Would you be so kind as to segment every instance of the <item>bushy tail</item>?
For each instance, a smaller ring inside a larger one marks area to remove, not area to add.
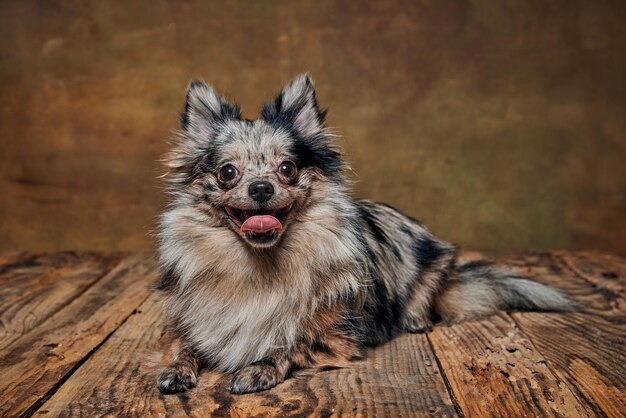
[[[484,261],[466,263],[458,267],[457,276],[439,296],[435,302],[435,311],[442,321],[449,323],[462,321],[491,314],[498,310],[515,311],[572,311],[577,309],[577,305],[561,292],[513,273],[503,268],[494,266]]]

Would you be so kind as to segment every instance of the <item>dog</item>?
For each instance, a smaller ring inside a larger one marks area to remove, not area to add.
[[[271,389],[298,370],[343,367],[364,356],[364,348],[381,344],[404,332],[429,332],[434,322],[453,323],[506,310],[572,311],[576,304],[560,292],[483,261],[460,264],[456,262],[456,247],[435,237],[422,223],[391,206],[352,198],[344,159],[324,122],[326,113],[318,104],[314,84],[307,74],[291,80],[274,100],[264,105],[259,120],[242,119],[239,107],[222,97],[209,85],[195,80],[188,86],[180,130],[170,153],[165,157],[167,190],[171,201],[159,220],[159,264],[162,274],[155,286],[160,292],[176,347],[171,364],[160,372],[158,387],[164,393],[176,393],[195,387],[202,366],[233,374],[229,390],[235,395]]]

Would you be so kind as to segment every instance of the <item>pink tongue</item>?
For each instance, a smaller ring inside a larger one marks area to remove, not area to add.
[[[282,225],[279,220],[274,217],[270,215],[256,215],[248,218],[241,226],[241,232],[246,233],[244,232],[266,233],[280,230],[282,229]]]

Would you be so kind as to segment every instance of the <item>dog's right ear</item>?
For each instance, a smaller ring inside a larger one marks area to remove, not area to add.
[[[319,106],[316,97],[316,92],[312,80],[307,74],[303,74],[290,81],[276,98],[263,106],[261,114],[264,119],[268,122],[288,128],[303,138],[311,138],[324,132],[324,123],[326,111]]]
[[[185,108],[181,115],[181,128],[186,132],[192,135],[198,140],[207,139],[211,137],[215,130],[215,125],[229,119],[241,119],[241,112],[238,105],[230,103],[216,92],[212,87],[201,81],[193,81],[189,84],[186,96]]]

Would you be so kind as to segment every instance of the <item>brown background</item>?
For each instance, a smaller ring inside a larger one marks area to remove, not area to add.
[[[329,123],[343,135],[342,145],[355,170],[358,196],[389,202],[424,220],[441,237],[477,249],[595,248],[626,254],[626,9],[624,1],[342,1],[115,2],[114,1],[0,2],[0,249],[133,249],[154,244],[150,235],[162,200],[159,159],[167,148],[166,140],[176,125],[187,82],[201,77],[243,105],[245,116],[254,117],[262,101],[270,97],[292,76],[308,70],[317,82],[321,104],[330,106]]]

